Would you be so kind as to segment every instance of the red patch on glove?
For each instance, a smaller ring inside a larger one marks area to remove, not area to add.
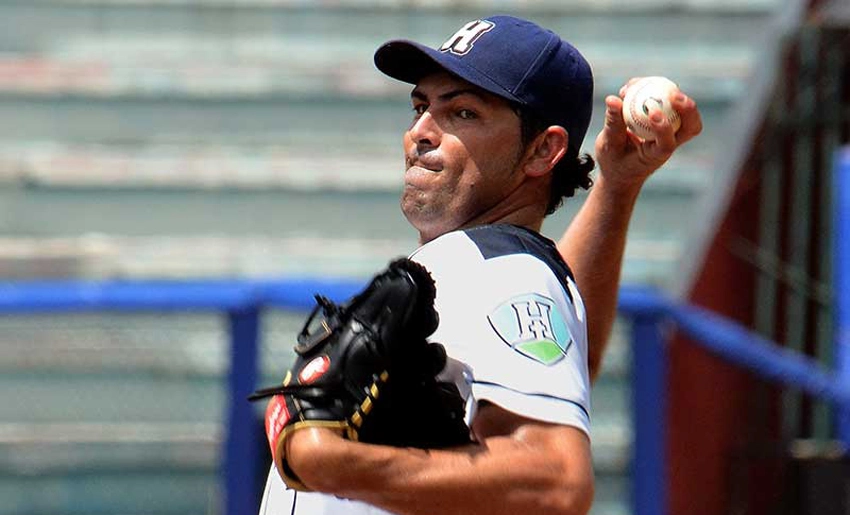
[[[265,428],[273,459],[277,459],[276,452],[276,444],[280,434],[290,419],[291,417],[286,405],[286,398],[282,395],[275,395],[268,404],[265,415]]]
[[[330,358],[326,355],[322,355],[315,358],[306,364],[298,376],[298,379],[301,384],[310,384],[326,373],[330,367]]]

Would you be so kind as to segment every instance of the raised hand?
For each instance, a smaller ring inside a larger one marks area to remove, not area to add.
[[[674,130],[667,118],[658,110],[650,111],[649,120],[656,137],[651,141],[645,141],[628,130],[623,117],[623,99],[628,88],[641,78],[631,78],[619,91],[618,96],[610,95],[605,99],[606,109],[604,127],[597,137],[595,144],[595,158],[605,182],[614,187],[639,188],[648,177],[668,160],[679,147],[699,134],[702,130],[702,120],[695,101],[679,90],[670,93],[670,102],[681,118],[681,125],[678,131]]]

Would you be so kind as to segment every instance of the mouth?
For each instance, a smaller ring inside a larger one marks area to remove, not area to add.
[[[418,156],[406,156],[406,170],[409,172],[415,172],[438,173],[442,172],[443,168],[442,164],[439,159],[431,158],[427,156],[420,155]]]
[[[405,188],[410,188],[418,190],[425,190],[433,188],[436,182],[440,180],[442,169],[429,164],[427,167],[415,160],[413,163],[408,163],[404,175],[404,182]]]
[[[407,167],[405,174],[409,177],[415,175],[438,175],[440,172],[440,170],[436,170],[417,165],[412,165]]]

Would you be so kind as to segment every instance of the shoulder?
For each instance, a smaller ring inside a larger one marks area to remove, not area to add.
[[[532,230],[509,224],[493,224],[480,226],[448,233],[420,247],[411,257],[439,275],[464,275],[489,270],[510,273],[511,266],[504,266],[506,262],[522,268],[525,275],[534,268],[553,274],[570,297],[571,295],[570,283],[574,283],[573,275],[569,267],[559,253],[553,241]],[[494,264],[501,261],[503,266],[481,266]]]
[[[497,224],[472,228],[464,231],[466,235],[474,244],[485,260],[511,255],[522,254],[534,256],[542,261],[558,275],[573,278],[573,274],[559,252],[554,242],[535,231],[514,225],[502,224]]]

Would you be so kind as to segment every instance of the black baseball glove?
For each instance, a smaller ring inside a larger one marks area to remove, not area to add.
[[[337,430],[347,439],[376,444],[430,448],[448,447],[470,442],[470,432],[464,421],[465,403],[454,384],[438,381],[436,377],[445,366],[446,356],[443,346],[425,339],[437,328],[438,318],[434,309],[435,287],[431,276],[423,266],[408,259],[398,259],[374,278],[364,290],[340,306],[323,297],[316,296],[317,304],[300,333],[295,348],[297,358],[291,369],[287,372],[282,385],[257,391],[250,400],[273,396],[266,411],[266,429],[274,460],[288,487],[307,490],[287,465],[284,451],[287,437],[300,428],[323,427]]]

